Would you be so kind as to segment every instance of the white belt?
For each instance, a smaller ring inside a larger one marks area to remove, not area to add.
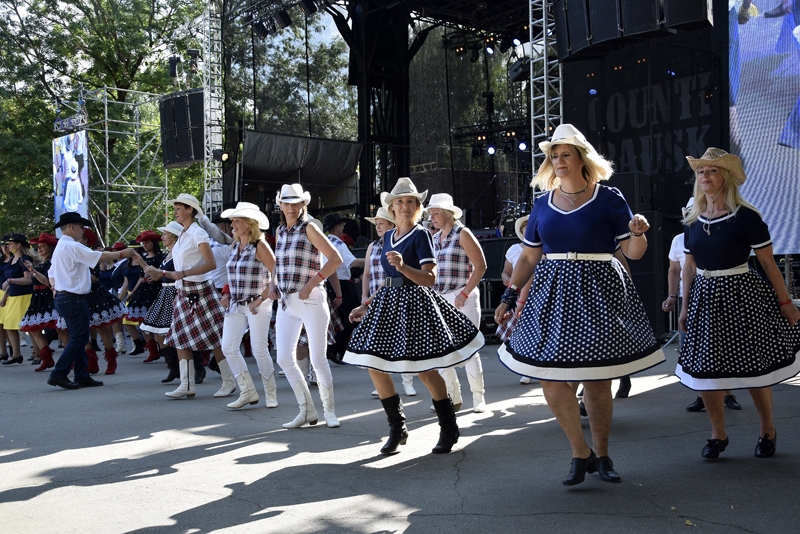
[[[613,257],[613,254],[607,253],[580,253],[571,252],[567,253],[563,253],[545,254],[545,257],[549,260],[567,260],[574,261],[578,260],[589,261],[611,261]]]
[[[742,274],[749,272],[749,268],[748,264],[744,264],[730,269],[720,270],[710,270],[696,269],[697,275],[707,278],[727,276]]]

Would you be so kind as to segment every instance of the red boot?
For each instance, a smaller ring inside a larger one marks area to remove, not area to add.
[[[98,357],[96,351],[92,349],[87,349],[86,353],[88,361],[88,365],[87,372],[90,374],[95,374],[99,372]]]
[[[105,373],[107,375],[115,374],[117,366],[117,357],[118,355],[116,350],[113,346],[105,350],[104,357],[107,363],[107,369]]]
[[[151,339],[146,343],[145,348],[149,351],[149,356],[142,362],[149,363],[156,360],[160,359],[160,355],[157,343],[156,343],[155,339]]]
[[[54,367],[53,353],[52,349],[48,346],[44,346],[39,352],[41,360],[41,364],[35,370],[36,372],[43,371],[50,368]]]

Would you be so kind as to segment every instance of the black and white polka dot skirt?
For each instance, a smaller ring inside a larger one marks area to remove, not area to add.
[[[165,334],[169,331],[171,324],[173,315],[176,290],[174,283],[162,284],[158,295],[154,303],[149,307],[147,315],[140,328],[144,331],[150,332],[156,334]]]
[[[610,261],[589,261],[547,260],[537,266],[532,287],[527,302],[510,338],[497,350],[500,361],[515,373],[542,380],[561,381],[581,381],[606,380],[629,375],[657,365],[664,361],[664,355],[656,341],[641,301],[628,274],[617,259]]]
[[[426,287],[417,286],[383,287],[378,291],[368,309],[367,313],[354,331],[343,359],[345,363],[370,368],[389,373],[415,373],[454,366],[467,360],[485,344],[483,336],[470,320],[442,297]]]
[[[676,374],[684,385],[695,390],[717,390],[771,386],[797,375],[800,371],[800,324],[793,327],[781,316],[777,296],[769,283],[752,270],[738,275],[705,278],[701,275],[696,276],[691,286],[687,320],[687,332],[678,362]]]

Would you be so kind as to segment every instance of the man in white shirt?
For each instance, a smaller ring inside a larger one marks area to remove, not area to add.
[[[46,383],[66,389],[101,386],[102,382],[94,380],[87,372],[88,362],[85,347],[89,339],[89,322],[90,312],[86,298],[91,289],[91,278],[89,270],[101,261],[115,261],[121,258],[130,258],[133,254],[133,249],[128,249],[118,252],[104,252],[94,251],[80,243],[85,227],[90,226],[90,222],[74,212],[63,213],[54,229],[61,228],[62,236],[53,252],[51,268],[48,275],[56,292],[54,305],[56,310],[66,323],[70,339],[49,377]],[[74,382],[67,377],[74,364]]]

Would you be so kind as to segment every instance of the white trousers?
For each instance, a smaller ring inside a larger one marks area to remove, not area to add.
[[[292,388],[300,381],[305,380],[297,363],[297,345],[302,327],[305,326],[309,344],[309,356],[319,384],[327,388],[332,387],[332,376],[326,352],[327,348],[327,333],[330,314],[324,289],[315,286],[307,300],[300,300],[298,293],[289,294],[285,311],[279,304],[275,326],[278,364],[284,372]]]
[[[480,290],[476,287],[471,292],[463,307],[457,309],[469,318],[472,323],[478,328],[480,328],[481,311],[480,304]],[[463,364],[468,374],[474,378],[483,372],[482,365],[479,352],[476,352],[472,357]],[[465,289],[463,287],[452,292],[440,295],[448,301],[455,306],[456,297]],[[446,369],[441,369],[440,373],[446,371]]]
[[[247,365],[239,349],[244,335],[249,326],[251,346],[260,374],[267,378],[274,372],[274,366],[269,353],[268,338],[272,309],[272,300],[267,299],[259,306],[255,315],[250,310],[248,305],[237,305],[235,312],[227,311],[224,319],[221,349],[235,377],[247,370]]]

